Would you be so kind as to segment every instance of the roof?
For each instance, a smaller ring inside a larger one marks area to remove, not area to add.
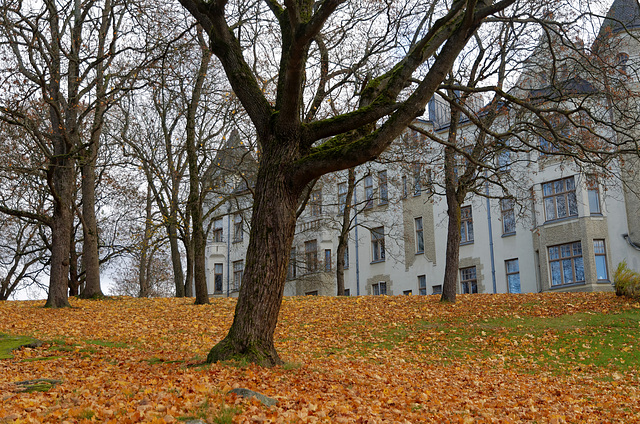
[[[528,100],[540,100],[544,101],[549,100],[558,100],[567,96],[574,95],[586,95],[595,93],[597,90],[590,82],[578,76],[577,76],[561,82],[554,86],[549,86],[538,89],[530,90],[528,96]]]
[[[635,29],[640,28],[640,6],[637,0],[614,0],[614,1],[605,18],[601,27],[597,38],[600,38],[608,34],[614,34]]]

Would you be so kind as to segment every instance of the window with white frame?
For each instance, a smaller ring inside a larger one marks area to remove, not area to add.
[[[348,246],[345,247],[344,256],[344,269],[348,269],[349,267],[349,250]]]
[[[476,270],[476,266],[469,267],[460,269],[461,281],[461,286],[462,290],[461,291],[463,294],[478,293],[477,281]]]
[[[288,267],[288,278],[292,279],[297,277],[297,260],[296,255],[297,251],[295,247],[291,249]]]
[[[223,264],[219,263],[215,263],[217,264],[214,264],[214,294],[218,294],[223,292]]]
[[[421,172],[421,165],[419,164],[414,164],[413,167],[413,178],[414,182],[413,189],[413,194],[414,196],[418,196],[420,195],[422,191]]]
[[[461,243],[472,243],[474,240],[473,219],[471,206],[461,207]]]
[[[586,181],[588,196],[589,209],[591,215],[602,215],[601,209],[599,189],[598,181],[595,176],[587,176]]]
[[[384,204],[388,203],[388,192],[387,171],[385,170],[378,172],[378,182],[379,204]]]
[[[384,227],[378,227],[371,230],[372,261],[373,262],[379,262],[385,260],[385,248],[384,231]]]
[[[324,258],[324,263],[325,271],[327,272],[331,271],[332,267],[331,253],[331,249],[325,249],[324,252],[325,253]]]
[[[442,285],[433,285],[432,288],[432,294],[437,295],[441,295],[442,293]]]
[[[426,279],[426,275],[421,275],[417,277],[418,279],[418,291],[420,295],[426,295],[427,293]]]
[[[374,194],[373,185],[373,178],[371,175],[367,175],[364,179],[365,198],[366,202],[365,208],[371,208],[373,205],[373,198]]]
[[[415,237],[416,249],[416,253],[424,253],[424,241],[423,226],[423,222],[422,217],[417,217],[419,218],[415,218]]]
[[[344,289],[344,296],[350,296],[350,289]]]
[[[594,252],[595,256],[596,272],[597,280],[602,281],[608,281],[609,279],[608,274],[606,254],[605,244],[605,240],[594,240]]]
[[[403,295],[412,295],[412,290],[404,290],[403,293]]]
[[[347,201],[348,186],[346,182],[343,182],[338,184],[338,194],[339,214],[341,215],[344,213]]]
[[[402,176],[401,180],[402,184],[402,197],[405,198],[407,197],[408,193],[407,181],[407,177],[406,176]]]
[[[310,195],[309,204],[310,202],[310,215],[316,217],[322,215],[322,194],[321,190],[314,190]]]
[[[243,218],[241,214],[237,212],[234,216],[234,237],[233,241],[235,242],[239,242],[243,240]]]
[[[545,183],[542,184],[543,192],[543,198],[546,220],[550,221],[578,215],[577,201],[575,189],[575,181],[573,176]]]
[[[507,198],[505,199],[501,199],[500,203],[501,205],[502,223],[503,235],[508,235],[516,233],[516,226],[514,206],[514,200]]]
[[[238,291],[240,288],[242,281],[244,269],[244,265],[243,260],[238,260],[240,261],[234,261],[233,264],[233,284],[232,291]]]
[[[223,218],[219,218],[214,220],[213,233],[213,241],[219,243],[223,242]]]
[[[386,295],[387,293],[387,283],[385,282],[380,282],[372,284],[372,291],[373,295]]]
[[[496,164],[499,172],[508,172],[511,167],[511,152],[509,148],[509,139],[504,143],[504,147],[498,151],[496,160]]]
[[[576,283],[581,283],[585,281],[584,266],[581,243],[580,241],[554,246],[548,248],[549,264],[551,280],[551,286],[559,286]]]
[[[306,272],[315,272],[317,269],[318,258],[317,257],[317,240],[312,240],[305,242],[305,248]]]
[[[510,260],[505,260],[506,275],[507,279],[507,284],[509,293],[521,293],[520,280],[519,267],[519,263],[518,259],[512,259]]]

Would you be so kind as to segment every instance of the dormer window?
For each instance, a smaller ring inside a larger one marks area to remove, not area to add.
[[[629,59],[629,55],[626,53],[619,53],[616,57],[616,68],[621,72],[626,74],[627,68],[627,64]]]

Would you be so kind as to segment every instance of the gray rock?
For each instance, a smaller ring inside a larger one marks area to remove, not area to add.
[[[269,397],[257,392],[248,389],[242,388],[237,388],[230,391],[229,393],[234,393],[245,398],[249,399],[253,397],[257,398],[261,403],[267,406],[273,406],[277,404],[277,400]]]

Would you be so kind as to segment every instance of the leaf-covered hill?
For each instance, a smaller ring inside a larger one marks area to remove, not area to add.
[[[224,336],[232,320],[234,299],[212,299],[211,305],[194,306],[191,299],[142,299],[120,298],[97,301],[72,300],[73,308],[58,310],[43,309],[41,302],[0,302],[0,333],[34,337],[44,344],[14,351],[13,358],[0,360],[0,422],[114,422],[178,422],[198,418],[210,423],[239,422],[371,422],[640,422],[640,305],[610,294],[461,295],[457,304],[440,304],[435,296],[371,297],[302,297],[285,299],[276,333],[277,347],[286,364],[269,370],[241,363],[203,364],[209,348]],[[242,386],[279,400],[275,407],[265,407],[256,400],[245,400],[227,392]]]

